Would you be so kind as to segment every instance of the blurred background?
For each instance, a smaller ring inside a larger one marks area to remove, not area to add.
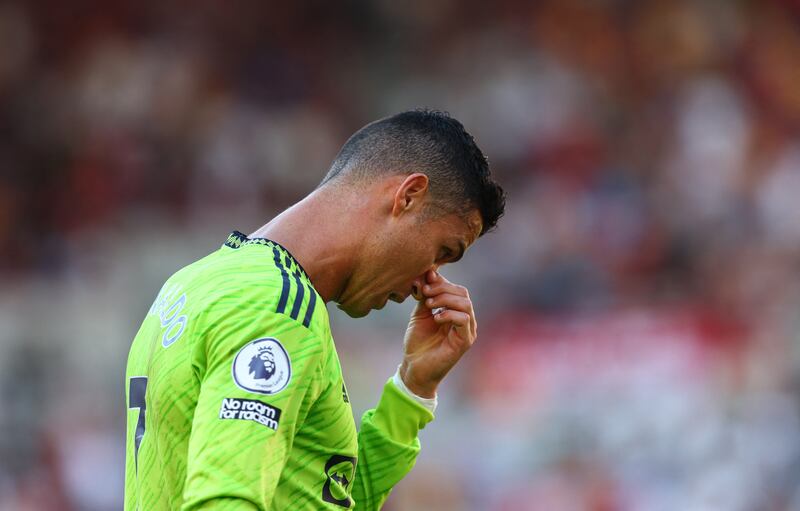
[[[396,489],[386,510],[549,511],[800,511],[800,1],[633,0],[244,2],[2,0],[0,4],[0,510],[109,510],[122,508],[125,433],[124,368],[130,343],[163,281],[174,271],[218,248],[234,228],[249,233],[316,186],[343,141],[357,128],[379,117],[421,105],[447,110],[473,133],[509,194],[506,218],[445,275],[470,287],[480,324],[479,342],[441,388],[438,418],[422,433],[423,450],[416,469]],[[395,370],[411,303],[352,320],[329,308],[356,416],[377,402],[382,383]]]

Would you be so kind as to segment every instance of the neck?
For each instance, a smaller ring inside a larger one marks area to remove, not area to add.
[[[315,191],[273,219],[250,235],[250,237],[262,237],[278,242],[288,250],[305,269],[315,288],[325,302],[337,301],[351,274],[361,244],[360,233],[351,226],[359,224],[352,221],[360,208],[352,207],[342,207],[345,198],[337,195],[335,191],[322,188]]]

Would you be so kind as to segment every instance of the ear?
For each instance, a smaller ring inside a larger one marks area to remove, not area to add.
[[[413,209],[421,206],[422,202],[428,191],[429,180],[426,174],[420,173],[413,173],[405,178],[396,189],[393,201],[392,216],[398,216]]]

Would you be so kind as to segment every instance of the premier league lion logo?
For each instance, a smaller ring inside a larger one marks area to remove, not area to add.
[[[278,393],[287,387],[291,378],[291,362],[287,352],[278,339],[270,337],[254,339],[242,347],[233,360],[232,369],[232,375],[235,383],[241,388],[248,391],[268,395]]]
[[[250,374],[252,374],[255,379],[269,380],[275,373],[276,365],[274,355],[271,346],[258,348],[258,353],[252,357],[249,364]]]

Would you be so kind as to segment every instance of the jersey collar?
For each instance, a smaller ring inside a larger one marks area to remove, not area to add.
[[[302,266],[287,249],[277,242],[264,238],[249,238],[244,234],[237,230],[233,230],[229,235],[224,245],[230,248],[237,249],[245,245],[261,245],[270,246],[278,249],[283,254],[285,263],[295,271],[295,273],[299,273],[313,285],[313,283],[307,273]]]

